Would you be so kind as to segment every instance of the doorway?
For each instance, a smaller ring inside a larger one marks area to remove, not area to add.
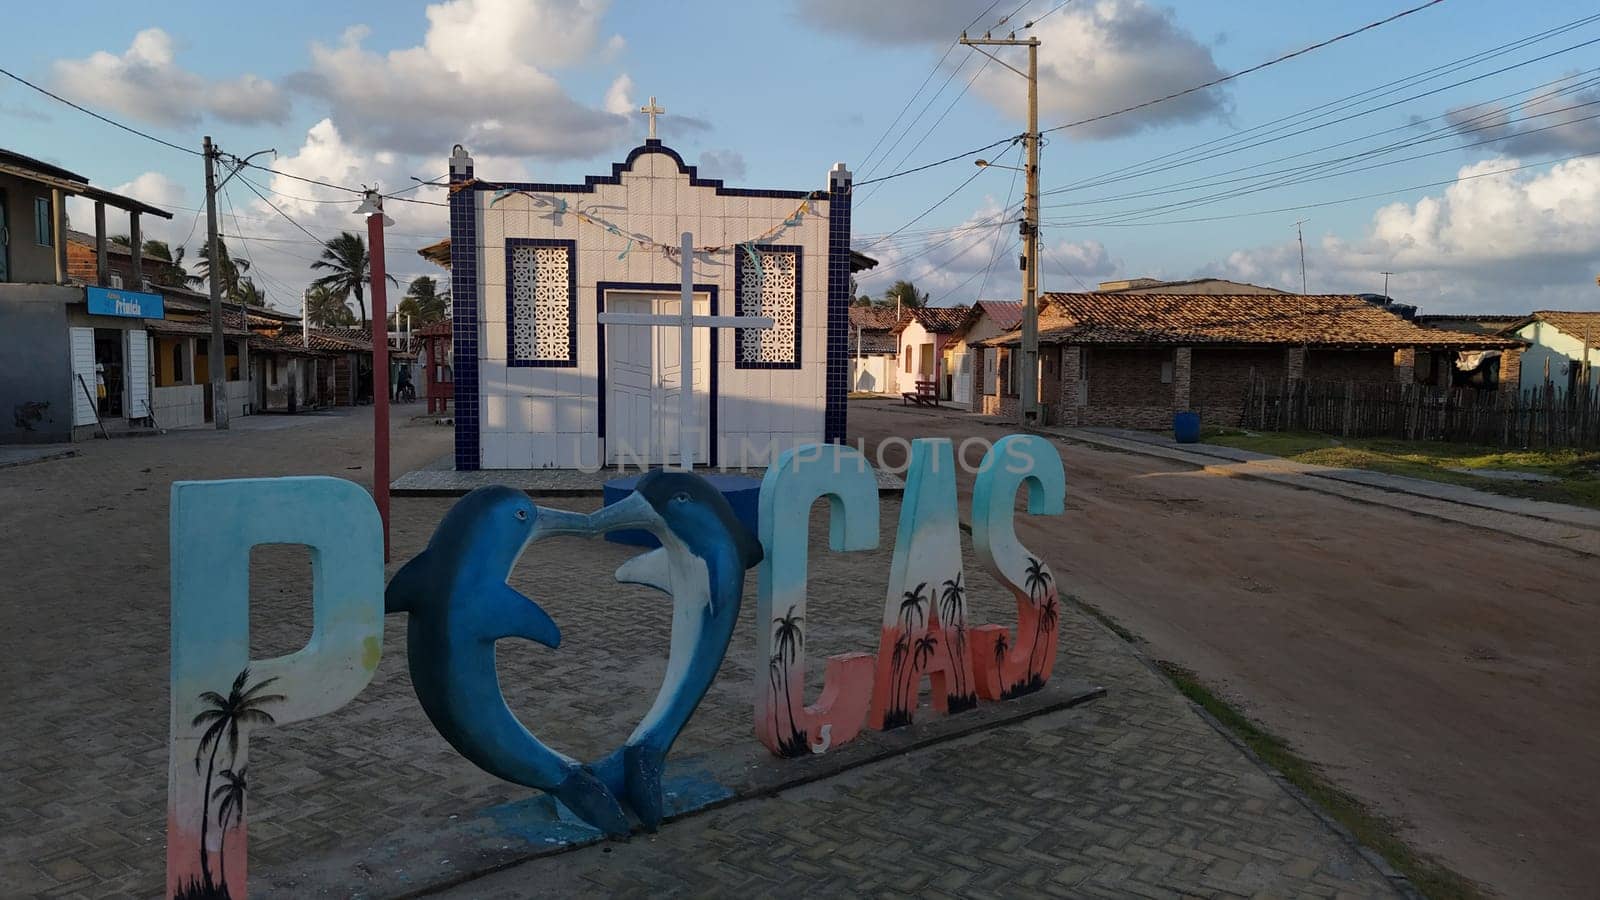
[[[678,328],[669,326],[605,325],[605,329],[606,455],[608,464],[680,463],[680,430],[683,368]],[[694,426],[698,435],[693,463],[702,464],[709,460],[711,395],[711,329],[694,328],[692,376],[695,403]],[[627,291],[607,291],[604,300],[606,311],[674,316],[679,313],[679,295]],[[709,297],[697,294],[694,300],[696,314],[710,313]]]
[[[123,330],[96,328],[94,332],[94,348],[96,375],[94,387],[99,417],[105,419],[125,417],[125,388],[127,381],[124,348],[125,337]]]

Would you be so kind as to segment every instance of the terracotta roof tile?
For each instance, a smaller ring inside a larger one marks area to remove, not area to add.
[[[906,319],[897,325],[899,330],[912,320],[922,325],[928,332],[935,334],[951,334],[965,329],[972,308],[964,305],[951,307],[920,307],[908,309]]]
[[[1368,347],[1498,348],[1516,346],[1521,343],[1498,337],[1422,328],[1355,295],[1251,294],[1247,295],[1092,293],[1054,293],[1047,295],[1050,307],[1040,321],[1040,340],[1048,343],[1148,345],[1254,345]],[[1014,332],[985,342],[995,344],[1017,343],[1019,337]]]
[[[1504,334],[1516,330],[1531,321],[1539,321],[1547,323],[1576,339],[1587,340],[1588,347],[1600,349],[1600,311],[1563,311],[1543,310],[1534,312],[1531,316],[1519,321],[1505,330]]]
[[[899,323],[894,308],[885,306],[850,306],[849,311],[849,321],[852,328],[859,327],[864,330],[890,331]]]

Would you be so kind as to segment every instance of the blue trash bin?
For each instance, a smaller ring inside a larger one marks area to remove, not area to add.
[[[1175,441],[1182,444],[1197,443],[1200,437],[1200,418],[1198,412],[1188,411],[1174,413],[1173,428]]]

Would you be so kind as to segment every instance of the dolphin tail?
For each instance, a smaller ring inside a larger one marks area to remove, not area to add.
[[[569,775],[562,783],[549,792],[581,819],[613,838],[626,838],[631,832],[631,827],[623,810],[615,797],[603,782],[591,772],[581,767],[574,766]]]
[[[663,760],[661,755],[652,751],[647,745],[628,745],[623,752],[624,797],[646,830],[652,833],[657,831],[664,817],[664,798],[661,783]]]
[[[431,554],[425,549],[405,564],[390,581],[385,591],[385,614],[408,612],[416,608],[416,604],[431,578]]]

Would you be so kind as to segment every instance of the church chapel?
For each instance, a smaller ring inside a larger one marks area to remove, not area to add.
[[[581,184],[503,183],[477,178],[468,152],[458,146],[450,160],[450,216],[457,469],[597,468],[608,465],[679,464],[687,451],[698,465],[732,467],[767,465],[782,451],[801,444],[844,440],[848,378],[851,175],[841,162],[818,191],[730,188],[705,178],[653,135],[657,108],[651,99],[651,136],[606,176],[590,176]],[[692,233],[693,316],[752,317],[755,327],[693,327],[691,345],[680,334],[681,233]],[[654,314],[657,324],[606,324],[606,313]],[[692,409],[681,409],[687,380]]]

